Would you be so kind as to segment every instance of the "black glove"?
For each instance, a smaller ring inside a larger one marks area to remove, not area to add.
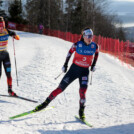
[[[68,67],[67,64],[64,64],[62,68],[62,71],[65,73],[66,72]]]
[[[95,72],[96,69],[95,66],[91,66],[91,69],[89,69],[93,72]]]

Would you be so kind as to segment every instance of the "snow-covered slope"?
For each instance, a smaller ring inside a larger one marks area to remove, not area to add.
[[[134,70],[125,67],[117,60],[110,56],[102,53],[100,53],[97,65],[97,69],[93,76],[93,81],[92,85],[89,85],[86,97],[87,98],[85,114],[88,121],[93,124],[94,128],[90,128],[83,124],[82,124],[73,117],[78,114],[79,104],[79,86],[78,79],[74,82],[61,94],[53,101],[49,105],[57,107],[52,110],[41,112],[13,120],[9,120],[9,117],[13,116],[20,113],[31,110],[44,101],[49,94],[57,87],[64,74],[62,74],[57,80],[53,79],[60,74],[62,66],[63,65],[68,51],[72,43],[53,37],[35,34],[20,32],[17,33],[20,35],[20,41],[15,41],[16,56],[19,82],[18,88],[16,82],[14,59],[14,55],[12,43],[12,38],[9,39],[9,43],[8,50],[10,54],[12,65],[13,89],[18,95],[32,99],[38,100],[38,103],[34,103],[26,101],[13,98],[0,97],[0,134],[134,134]],[[6,78],[3,69],[3,73],[0,82],[0,94],[7,94],[7,89]],[[72,57],[69,63],[70,65],[72,62]]]

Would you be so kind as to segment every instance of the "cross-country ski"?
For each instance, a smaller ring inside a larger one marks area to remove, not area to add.
[[[80,119],[76,114],[75,117],[77,119],[84,124],[90,127],[93,127],[93,125],[92,125],[85,120]]]
[[[13,116],[8,118],[12,120],[13,119],[14,119],[25,116],[31,114],[36,113],[38,113],[33,110],[29,111]],[[51,107],[46,108],[43,110],[41,111],[45,111],[55,108],[53,106]]]
[[[20,99],[27,101],[34,102],[34,103],[38,103],[39,102],[28,98],[27,98],[16,95],[17,96],[6,95],[0,94],[0,96],[4,97],[8,97],[12,98],[10,97]]]

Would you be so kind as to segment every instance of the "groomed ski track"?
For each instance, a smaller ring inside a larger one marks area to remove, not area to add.
[[[9,40],[8,50],[10,54],[12,65],[13,89],[18,95],[37,100],[39,102],[38,104],[12,98],[0,97],[0,128],[1,134],[133,134],[134,132],[134,69],[129,69],[126,64],[125,66],[121,65],[123,64],[113,57],[108,55],[109,54],[100,53],[96,69],[97,67],[96,71],[93,75],[93,81],[92,85],[89,85],[88,90],[86,96],[86,108],[85,112],[87,120],[90,123],[94,126],[94,128],[90,128],[76,120],[74,116],[78,114],[79,104],[79,86],[78,79],[74,82],[61,94],[53,101],[49,104],[56,107],[53,110],[42,112],[13,120],[9,120],[9,117],[13,116],[17,114],[31,110],[44,101],[47,96],[57,87],[64,74],[60,76],[57,80],[53,79],[61,73],[61,69],[63,65],[68,51],[72,43],[63,40],[55,37],[49,37],[49,36],[20,32],[17,31],[18,35],[20,35],[20,41],[15,41],[16,56],[18,73],[19,82],[19,86],[17,88],[14,60],[13,44],[11,36]],[[3,69],[2,76],[0,82],[0,94],[7,94],[7,87],[5,73]],[[69,67],[72,62],[72,57],[69,63]]]

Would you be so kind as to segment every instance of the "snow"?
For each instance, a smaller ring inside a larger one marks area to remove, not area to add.
[[[93,74],[93,78],[92,85],[89,84],[88,90],[86,96],[87,99],[85,112],[87,121],[91,123],[95,127],[90,128],[77,120],[73,117],[78,114],[79,104],[79,87],[78,80],[74,81],[71,85],[70,84],[64,92],[55,98],[49,105],[51,106],[55,106],[54,110],[44,111],[12,120],[9,120],[9,117],[31,110],[44,101],[49,94],[56,88],[64,75],[63,73],[57,80],[53,79],[58,76],[61,72],[62,65],[63,65],[67,54],[70,47],[71,47],[72,43],[59,39],[55,37],[51,37],[43,35],[21,32],[16,31],[20,36],[20,41],[14,41],[15,45],[18,74],[19,86],[17,86],[15,69],[14,58],[13,45],[12,37],[9,40],[8,50],[10,54],[12,66],[13,85],[13,89],[18,95],[32,99],[37,100],[39,103],[34,103],[14,98],[4,97],[0,97],[0,128],[1,134],[134,134],[134,69],[123,66],[121,62],[116,59],[108,54],[100,53],[99,58],[97,64],[96,70]],[[3,73],[0,82],[0,94],[7,94],[7,87],[5,74],[3,69]],[[71,66],[73,55],[69,62],[69,66]]]

